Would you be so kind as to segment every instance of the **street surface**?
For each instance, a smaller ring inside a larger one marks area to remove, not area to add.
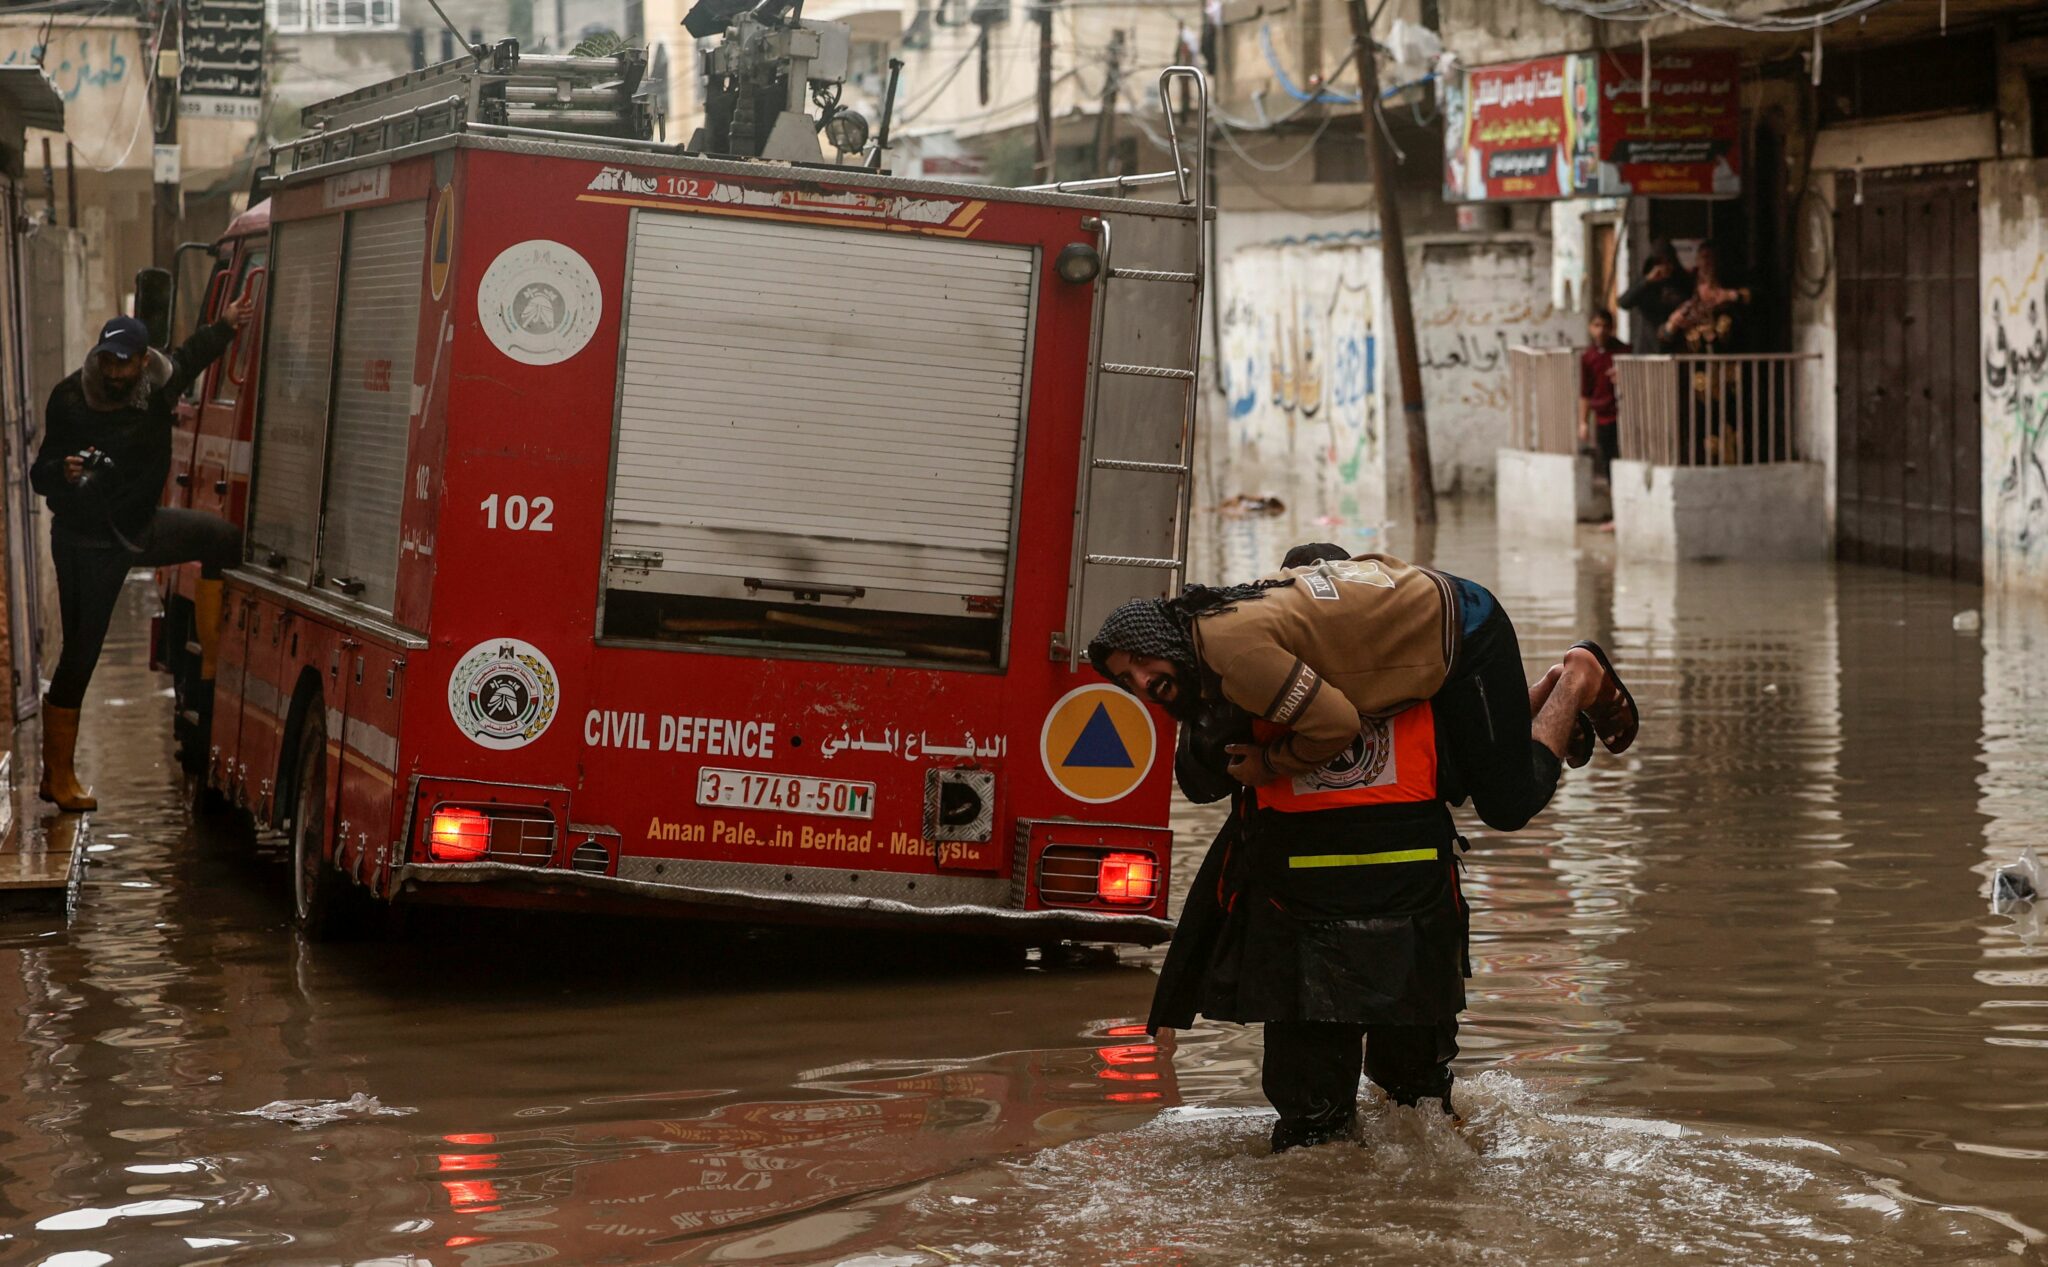
[[[1590,533],[1579,556],[1496,543],[1488,517],[1452,515],[1434,562],[1494,587],[1518,623],[1534,671],[1583,635],[1605,639],[1646,710],[1638,747],[1573,775],[1539,824],[1513,837],[1470,833],[1475,966],[1458,1091],[1466,1132],[1405,1111],[1369,1108],[1366,1143],[1267,1156],[1257,1032],[1210,1025],[1156,1047],[1141,1032],[1159,951],[1034,967],[961,967],[942,947],[475,917],[377,945],[306,948],[290,934],[285,866],[228,825],[192,822],[170,750],[165,685],[143,666],[151,587],[135,580],[87,704],[80,767],[102,798],[87,835],[91,866],[69,931],[0,933],[0,1263],[159,1264],[830,1263],[870,1267],[970,1264],[2041,1262],[2048,1237],[2048,950],[2028,926],[1988,911],[1990,869],[2048,841],[2048,606],[1996,600],[1970,633],[1952,622],[1986,602],[1978,589],[1863,569],[1623,565]],[[1344,528],[1282,518],[1207,522],[1197,575],[1250,576],[1299,539],[1375,547]],[[1176,878],[1187,884],[1216,815],[1183,809]]]

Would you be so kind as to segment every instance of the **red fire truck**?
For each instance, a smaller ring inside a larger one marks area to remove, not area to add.
[[[308,135],[277,150],[271,195],[222,239],[207,315],[233,294],[260,295],[262,316],[195,391],[168,496],[242,523],[246,562],[225,583],[215,681],[205,681],[192,570],[168,574],[156,658],[176,678],[183,747],[208,789],[290,842],[296,919],[310,937],[350,930],[377,900],[652,911],[734,920],[917,926],[1031,943],[1164,940],[1172,724],[1088,674],[1079,649],[1106,609],[1177,585],[1185,552],[1205,221],[1199,146],[1169,174],[1021,190],[894,178],[864,166],[708,156],[654,140],[636,89],[644,56],[539,57],[508,43],[307,109]],[[809,90],[839,139],[859,135],[824,90],[836,24],[775,18],[743,89]],[[1161,83],[1190,113],[1206,111],[1199,72],[1176,68]]]

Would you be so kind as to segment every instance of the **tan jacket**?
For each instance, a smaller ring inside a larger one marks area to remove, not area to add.
[[[1199,655],[1231,702],[1292,732],[1264,748],[1266,764],[1279,775],[1296,776],[1318,768],[1347,747],[1359,735],[1362,714],[1382,718],[1433,695],[1442,686],[1458,649],[1458,619],[1449,584],[1440,574],[1385,555],[1362,555],[1349,562],[1326,562],[1277,574],[1297,577],[1295,585],[1276,589],[1227,611],[1198,617],[1192,626]]]

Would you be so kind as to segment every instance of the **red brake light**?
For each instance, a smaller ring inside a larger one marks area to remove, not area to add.
[[[476,810],[457,807],[436,809],[430,823],[429,850],[432,860],[439,862],[470,862],[482,858],[488,850],[490,839],[490,822],[484,814]]]
[[[1103,858],[1098,875],[1098,894],[1104,902],[1131,905],[1148,905],[1155,899],[1157,888],[1157,863],[1150,854],[1118,852]]]

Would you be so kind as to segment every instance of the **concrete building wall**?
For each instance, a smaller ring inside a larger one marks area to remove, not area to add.
[[[1377,525],[1390,518],[1386,389],[1379,250],[1376,238],[1355,231],[1282,238],[1233,250],[1220,264],[1214,301],[1221,326],[1218,365],[1221,399],[1210,429],[1210,470],[1229,472],[1212,483],[1217,500],[1297,490],[1352,524]]]
[[[1428,414],[1432,464],[1440,494],[1484,495],[1494,488],[1497,450],[1507,443],[1511,408],[1509,350],[1515,346],[1564,347],[1583,341],[1584,321],[1578,310],[1558,308],[1552,301],[1551,242],[1546,234],[1512,234],[1431,236],[1410,243],[1418,353]]]
[[[2048,160],[2014,159],[1983,164],[1981,171],[1981,336],[1983,340],[1983,506],[1986,584],[2048,591],[2048,223]]]

